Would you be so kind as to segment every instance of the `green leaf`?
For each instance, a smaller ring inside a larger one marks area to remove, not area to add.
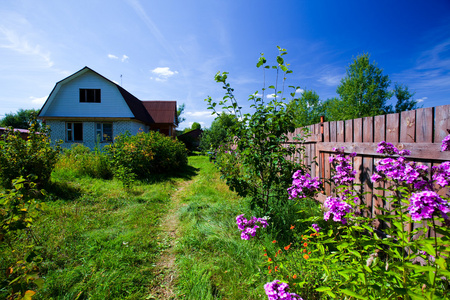
[[[340,291],[347,295],[354,297],[358,299],[367,299],[367,298],[358,294],[357,293],[347,289],[340,289]]]

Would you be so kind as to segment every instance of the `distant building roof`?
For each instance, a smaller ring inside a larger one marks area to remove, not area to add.
[[[143,105],[155,123],[168,123],[172,124],[176,123],[176,114],[177,110],[176,105],[176,101],[141,101]]]

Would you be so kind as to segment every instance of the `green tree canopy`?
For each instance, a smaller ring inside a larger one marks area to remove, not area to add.
[[[178,125],[186,120],[185,119],[185,118],[181,116],[184,112],[185,106],[184,102],[183,104],[179,105],[177,109],[177,125]]]
[[[291,110],[294,114],[295,122],[295,126],[301,127],[321,122],[320,121],[320,116],[324,114],[323,106],[321,100],[320,102],[319,96],[315,91],[311,90],[305,90],[302,94],[300,98],[295,98],[290,101],[287,106],[288,110]]]
[[[335,111],[333,116],[333,120],[344,120],[383,114],[392,111],[391,107],[387,105],[387,101],[392,97],[392,92],[388,90],[389,86],[391,82],[388,75],[383,75],[383,70],[377,67],[375,62],[370,63],[370,54],[364,54],[355,58],[352,64],[348,66],[345,77],[341,80],[341,84],[337,88],[337,92],[340,97],[340,109]]]
[[[395,96],[397,100],[395,107],[395,112],[398,113],[404,111],[413,110],[421,107],[417,106],[418,102],[412,98],[415,94],[415,92],[410,92],[408,86],[401,84],[396,83],[393,91]]]
[[[217,148],[227,140],[229,129],[236,125],[238,121],[235,115],[231,114],[222,113],[213,121],[209,129],[204,130],[200,143],[200,147],[203,151],[207,151],[212,148],[213,149]]]
[[[10,126],[14,128],[24,129],[28,129],[32,124],[32,123],[36,121],[37,114],[39,113],[39,110],[35,109],[20,109],[14,114],[15,113],[6,114],[4,118],[0,120],[0,126],[4,127],[8,127]],[[40,123],[37,123],[37,128],[35,129],[39,130],[40,126]]]

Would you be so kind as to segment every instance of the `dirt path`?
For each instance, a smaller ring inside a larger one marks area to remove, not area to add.
[[[193,181],[193,180],[181,182],[176,191],[172,196],[171,208],[168,211],[166,216],[161,221],[161,231],[158,237],[159,243],[163,250],[156,263],[156,279],[157,285],[154,286],[151,291],[151,295],[148,299],[175,299],[176,295],[174,291],[174,284],[176,281],[177,275],[175,263],[175,247],[178,236],[179,218],[179,210],[182,205],[181,202],[181,196],[184,191]]]

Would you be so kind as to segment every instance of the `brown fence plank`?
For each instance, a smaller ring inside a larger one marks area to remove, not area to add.
[[[400,130],[400,142],[405,143],[414,143],[416,140],[416,111],[414,110],[412,111],[405,111],[401,113]]]
[[[399,140],[399,114],[397,113],[395,114],[390,114],[386,115],[386,141],[392,143],[397,143]]]
[[[344,141],[347,142],[353,142],[353,120],[346,120],[345,123],[345,137]]]
[[[363,140],[363,130],[362,126],[363,126],[361,118],[357,119],[354,119],[353,122],[353,142],[362,142]]]
[[[386,126],[385,128],[386,116],[384,115],[374,116],[374,142],[377,143],[382,142],[380,141],[385,141],[386,137],[385,138],[386,132]]]
[[[432,143],[433,141],[433,108],[424,108],[416,110],[416,142],[419,143]]]
[[[364,118],[363,119],[363,142],[373,142],[374,139],[373,134],[373,117],[366,117]]]
[[[450,130],[450,105],[446,105],[442,106],[439,106],[435,108],[435,129],[434,142],[437,143],[441,143],[444,138],[449,134],[447,130]]]
[[[345,131],[344,121],[337,121],[336,124],[336,141],[339,142],[344,142],[345,140]]]
[[[337,132],[337,127],[336,129],[337,123],[338,122],[330,122],[329,124],[329,128],[330,142],[336,142],[337,140],[337,136],[336,138]]]

